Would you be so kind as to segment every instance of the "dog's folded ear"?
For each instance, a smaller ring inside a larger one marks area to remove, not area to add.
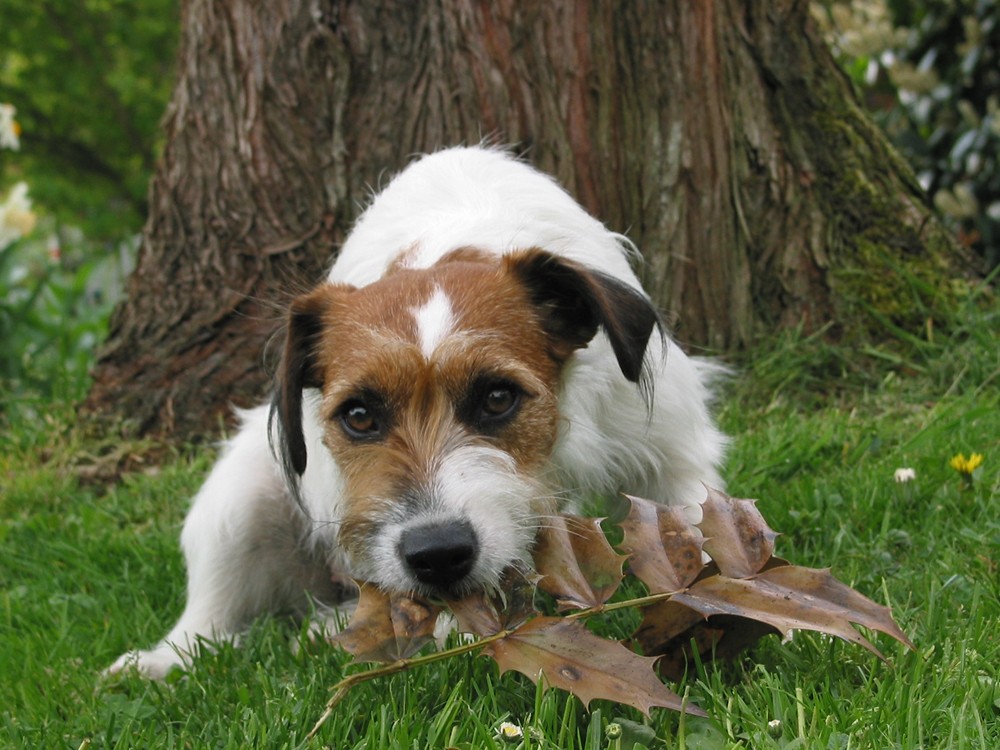
[[[506,256],[504,260],[509,271],[523,282],[541,313],[543,325],[552,342],[552,353],[558,360],[565,360],[576,350],[586,346],[602,327],[606,332],[622,373],[629,381],[641,383],[645,353],[653,330],[662,330],[660,318],[654,306],[642,292],[615,278],[539,249],[533,249]]]
[[[286,337],[281,359],[275,377],[275,386],[270,414],[272,448],[279,456],[286,473],[291,478],[302,475],[306,468],[307,456],[303,427],[302,409],[303,389],[322,387],[322,372],[318,360],[318,348],[323,328],[323,315],[328,308],[330,287],[325,285],[309,293],[298,297],[293,301],[288,312]]]

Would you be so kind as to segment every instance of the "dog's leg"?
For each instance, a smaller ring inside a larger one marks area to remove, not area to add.
[[[149,650],[125,653],[107,671],[112,674],[131,667],[150,677],[161,678],[174,666],[187,664],[196,655],[203,641],[233,641],[256,615],[279,610],[303,610],[307,605],[306,590],[323,597],[333,586],[321,553],[303,542],[308,532],[303,514],[288,496],[267,446],[266,421],[262,414],[251,413],[241,431],[227,448],[196,497],[184,525],[181,541],[188,570],[187,604],[179,620],[159,644]]]

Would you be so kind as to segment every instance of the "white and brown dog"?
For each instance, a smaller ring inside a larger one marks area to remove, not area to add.
[[[126,653],[108,671],[134,666],[154,678],[189,660],[202,640],[234,639],[257,614],[306,608],[335,594],[333,579],[349,575],[392,591],[455,595],[495,585],[505,567],[528,561],[536,528],[574,499],[626,490],[672,504],[696,505],[705,498],[704,484],[722,486],[717,471],[725,441],[708,414],[709,381],[719,367],[688,357],[662,333],[657,314],[629,266],[630,244],[584,212],[553,180],[498,149],[453,148],[417,160],[381,192],[359,220],[322,286],[292,302],[273,404],[249,411],[192,504],[181,538],[188,569],[187,605],[177,624],[153,650]]]

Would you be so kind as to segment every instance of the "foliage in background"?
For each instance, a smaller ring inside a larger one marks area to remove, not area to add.
[[[98,252],[78,229],[61,226],[51,216],[38,221],[26,182],[19,182],[4,196],[0,192],[0,341],[4,342],[0,350],[0,413],[23,406],[26,393],[72,400],[84,394],[95,347],[103,338],[112,304],[120,290],[132,257],[127,242],[118,243],[118,253]],[[19,124],[9,115],[0,129],[0,148],[16,152],[19,147]],[[13,106],[0,103],[0,111],[12,116]]]
[[[171,0],[88,0],[72,3],[50,0],[34,3],[0,0],[0,341],[0,391],[6,395],[2,410],[24,406],[24,394],[80,398],[87,388],[87,374],[135,251],[136,237],[146,215],[146,193],[160,141],[159,123],[172,87],[174,55],[179,33],[179,5]]]
[[[0,0],[0,101],[14,105],[23,130],[20,154],[0,150],[0,190],[8,189],[14,181],[27,180],[36,203],[63,223],[81,228],[90,240],[115,242],[138,231],[145,219],[147,183],[152,173],[160,138],[159,123],[172,89],[175,51],[179,35],[179,4],[171,0],[83,0],[79,2]]]
[[[98,253],[75,231],[50,225],[47,239],[35,238],[18,240],[4,247],[0,242],[0,341],[0,392],[5,394],[0,411],[15,407],[19,399],[28,393],[71,400],[82,398],[89,383],[88,375],[96,347],[104,338],[110,313],[129,261],[130,253]]]
[[[161,138],[158,125],[171,92],[176,45],[179,38],[179,5],[171,0],[84,0],[80,2],[0,0],[0,103],[16,108],[18,151],[0,143],[0,201],[16,183],[26,182],[41,218],[37,230],[11,247],[0,247],[0,330],[4,343],[0,364],[4,390],[19,392],[26,386],[43,395],[60,387],[64,393],[82,393],[95,344],[103,338],[105,322],[145,215],[146,189]],[[999,4],[985,0],[818,0],[837,31],[832,36],[852,77],[863,87],[865,99],[913,163],[941,209],[961,228],[963,240],[981,253],[989,268],[996,265],[1000,241],[998,67]],[[855,365],[833,359],[814,362],[813,371],[837,378]],[[8,117],[13,123],[13,109],[0,109],[0,134]]]
[[[1000,265],[1000,5],[993,0],[833,0],[824,4],[823,20],[829,23],[830,37],[849,75],[857,84],[868,107],[910,163],[939,211],[957,231],[960,241],[981,256],[986,271]]]

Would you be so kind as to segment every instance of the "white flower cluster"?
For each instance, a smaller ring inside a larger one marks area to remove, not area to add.
[[[908,29],[895,29],[886,0],[839,0],[841,1],[814,7],[812,12],[818,16],[822,7],[830,16],[817,18],[824,29],[830,41],[846,54],[855,57],[866,57],[879,58],[884,52],[900,45],[905,41]]]
[[[34,228],[36,221],[36,215],[31,210],[31,202],[28,196],[28,187],[26,183],[20,181],[12,189],[6,200],[0,204],[0,249],[1,249],[28,233]]]
[[[14,118],[17,109],[12,105],[5,103],[0,103],[0,149],[19,150],[20,146],[19,134],[19,127]]]

